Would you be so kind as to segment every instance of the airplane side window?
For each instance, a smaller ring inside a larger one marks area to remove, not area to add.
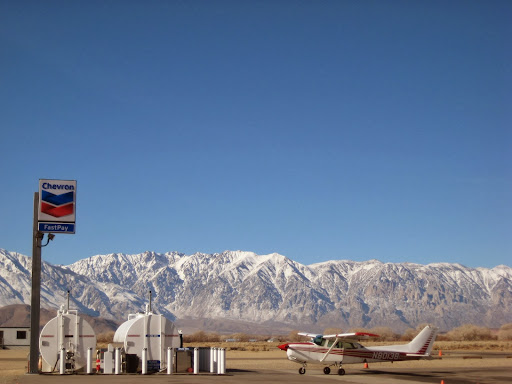
[[[352,343],[345,342],[344,344],[344,348],[347,349],[356,349],[357,347]]]

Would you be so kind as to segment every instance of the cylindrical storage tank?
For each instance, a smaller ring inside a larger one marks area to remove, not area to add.
[[[59,353],[63,347],[71,355],[75,362],[74,367],[76,371],[87,365],[87,350],[90,348],[96,349],[96,334],[88,322],[75,313],[69,313],[72,311],[66,311],[60,310],[55,318],[51,319],[43,328],[40,335],[39,344],[40,352],[45,363],[52,371],[55,366],[59,358]]]
[[[119,326],[114,336],[113,343],[123,343],[126,354],[135,354],[142,359],[142,349],[147,348],[146,356],[148,361],[158,361],[161,369],[167,366],[167,350],[169,347],[174,348],[180,348],[180,339],[175,324],[161,315],[156,315],[150,312],[129,315],[129,319]]]

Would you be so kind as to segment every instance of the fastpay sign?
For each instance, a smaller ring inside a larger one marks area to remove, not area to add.
[[[76,180],[55,180],[39,179],[39,199],[38,222],[38,227],[40,232],[48,232],[71,233],[75,233],[76,209]]]

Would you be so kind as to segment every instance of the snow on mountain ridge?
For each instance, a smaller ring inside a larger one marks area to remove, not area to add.
[[[42,305],[47,307],[60,305],[67,289],[71,286],[73,298],[81,311],[114,319],[124,319],[126,315],[142,309],[147,301],[147,291],[152,290],[154,294],[153,302],[156,310],[168,316],[236,319],[249,321],[336,325],[341,327],[388,325],[398,330],[424,322],[433,322],[442,327],[450,328],[468,322],[490,326],[512,321],[512,268],[503,265],[493,268],[467,268],[459,264],[440,263],[425,265],[410,263],[383,263],[377,260],[362,262],[335,260],[308,265],[304,265],[276,253],[264,255],[241,251],[226,251],[221,253],[187,255],[176,252],[159,253],[147,252],[131,255],[114,253],[89,257],[67,266],[54,266],[44,262]],[[0,249],[0,305],[30,301],[30,258]]]
[[[66,267],[52,265],[43,261],[41,275],[42,280],[41,293],[41,306],[45,308],[56,308],[65,303],[68,289],[72,292],[71,299],[73,306],[83,313],[95,316],[99,315],[111,319],[120,319],[125,317],[125,313],[132,313],[144,307],[144,299],[134,292],[113,282],[92,280],[86,275],[78,273]],[[0,249],[0,306],[23,303],[30,304],[31,281],[31,259],[26,256],[13,253]],[[23,269],[11,270],[6,267],[14,258],[19,264],[27,266]],[[171,317],[171,313],[162,308],[162,312]],[[88,263],[89,271],[91,268],[90,262]],[[118,315],[123,312],[122,318]]]

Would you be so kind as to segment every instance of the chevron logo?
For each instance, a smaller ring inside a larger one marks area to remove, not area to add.
[[[74,210],[74,193],[73,191],[58,195],[43,190],[41,198],[41,212],[57,218],[73,214]]]

